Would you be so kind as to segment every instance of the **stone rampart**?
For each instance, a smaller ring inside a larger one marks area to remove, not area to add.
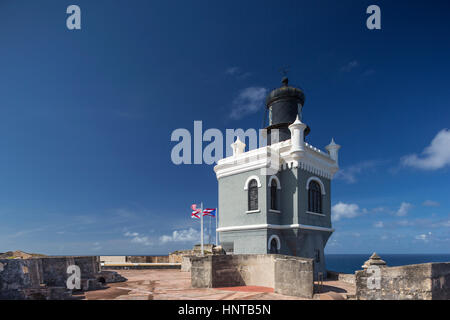
[[[431,263],[419,264],[391,267],[370,268],[356,272],[356,298],[362,300],[446,300],[450,299],[450,262],[446,263]]]
[[[274,288],[274,291],[282,294],[312,298],[313,294],[313,260],[304,258],[272,254],[238,254],[236,255],[211,255],[203,257],[190,257],[191,265],[191,283],[192,287],[201,288],[208,287],[212,288],[219,287],[244,286],[261,286]]]
[[[95,256],[87,256],[83,257],[52,257],[25,259],[0,259],[0,299],[32,299],[37,297],[42,298],[55,298],[59,295],[60,298],[66,298],[68,293],[70,297],[70,290],[67,289],[67,283],[68,277],[72,275],[67,273],[67,268],[72,265],[76,265],[80,268],[81,276],[81,290],[87,290],[99,288],[98,277],[100,270],[99,258]]]

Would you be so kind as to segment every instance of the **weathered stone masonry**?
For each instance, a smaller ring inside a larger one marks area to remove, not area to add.
[[[190,257],[191,263],[191,283],[193,288],[210,288],[240,286],[257,286],[272,287],[276,293],[294,296],[309,298],[313,298],[313,260],[309,259],[275,254],[239,254],[235,255],[214,255],[203,257]]]

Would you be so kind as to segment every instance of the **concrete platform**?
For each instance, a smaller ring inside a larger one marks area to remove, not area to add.
[[[272,288],[260,287],[244,287],[210,288],[195,289],[191,287],[191,277],[190,272],[182,272],[178,270],[168,269],[143,269],[139,270],[120,270],[117,272],[129,280],[125,282],[108,284],[108,288],[102,290],[90,291],[78,294],[80,299],[93,300],[307,300],[301,298],[282,295],[274,293]],[[322,292],[314,297],[316,299],[327,299],[340,298],[347,294],[354,294],[354,288],[352,285],[338,281],[324,281]],[[340,296],[330,295],[332,291]]]

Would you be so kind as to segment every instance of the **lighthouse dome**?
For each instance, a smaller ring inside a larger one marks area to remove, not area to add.
[[[303,106],[305,101],[305,96],[302,90],[298,88],[288,85],[288,78],[284,77],[282,80],[282,86],[271,91],[268,95],[266,99],[266,106],[268,107],[274,102],[278,100],[285,100],[283,99],[295,100]]]
[[[277,141],[282,141],[290,139],[291,134],[288,128],[295,120],[297,116],[302,120],[302,110],[305,100],[305,95],[302,89],[294,87],[289,85],[287,77],[283,77],[281,87],[272,90],[268,95],[266,99],[266,107],[269,113],[269,125],[267,128],[269,135],[268,144]],[[305,136],[309,133],[310,128],[306,127],[305,132]]]

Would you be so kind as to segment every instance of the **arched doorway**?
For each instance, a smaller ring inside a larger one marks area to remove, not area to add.
[[[268,246],[269,248],[269,253],[272,254],[278,254],[280,251],[280,241],[277,235],[272,235],[269,240]]]

